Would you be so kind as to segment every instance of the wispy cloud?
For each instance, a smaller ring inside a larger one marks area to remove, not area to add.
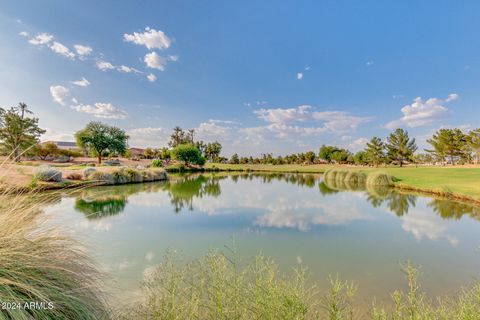
[[[163,50],[168,48],[171,46],[172,40],[162,31],[153,29],[153,28],[146,27],[144,32],[140,33],[134,32],[133,34],[129,34],[125,33],[123,36],[124,41],[131,42],[136,44],[145,46],[148,50],[154,49],[158,49]]]

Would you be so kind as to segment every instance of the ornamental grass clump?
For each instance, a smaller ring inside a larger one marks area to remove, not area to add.
[[[394,178],[386,173],[375,172],[373,173],[368,174],[366,181],[366,185],[369,186],[377,186],[390,187],[394,185]]]
[[[35,169],[33,173],[33,177],[38,180],[40,181],[49,182],[61,182],[62,180],[62,172],[56,169],[49,166],[46,166],[42,165]]]
[[[43,206],[48,204],[53,195],[47,196],[33,193],[13,194],[7,190],[0,195],[0,301],[6,304],[0,310],[0,319],[109,319],[109,313],[99,280],[101,275],[82,247],[60,229],[46,226],[45,215],[41,213]]]
[[[104,172],[99,171],[95,171],[88,175],[88,179],[89,181],[101,183],[106,184],[115,184],[114,178],[112,174]]]
[[[125,174],[128,176],[129,182],[135,183],[138,182],[143,182],[143,176],[142,172],[132,168],[126,168],[125,170]]]

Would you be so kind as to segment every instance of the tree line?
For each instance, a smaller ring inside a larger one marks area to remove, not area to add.
[[[478,164],[480,160],[480,128],[465,132],[458,128],[438,130],[427,142],[431,146],[422,153],[416,153],[418,148],[415,139],[410,137],[406,130],[399,128],[389,134],[385,140],[374,136],[366,145],[364,149],[355,153],[341,147],[329,145],[322,145],[318,152],[310,151],[274,157],[271,153],[263,154],[259,157],[247,156],[240,157],[236,152],[229,159],[221,156],[222,146],[218,141],[208,142],[195,139],[195,129],[186,129],[176,126],[172,131],[168,145],[160,149],[148,148],[144,149],[142,156],[148,159],[160,159],[165,160],[176,159],[189,164],[203,165],[206,161],[237,164],[270,164],[274,165],[293,164],[333,163],[378,166],[385,164],[395,164],[401,167],[406,163],[447,164],[464,164],[474,162]],[[29,155],[34,154],[44,159],[49,155],[62,155],[79,156],[73,151],[61,150],[53,143],[40,143],[39,138],[46,131],[38,126],[38,118],[34,117],[25,103],[20,103],[16,106],[6,109],[0,108],[0,151],[15,161],[19,161],[23,153]],[[76,143],[83,152],[91,156],[97,157],[100,164],[104,156],[132,156],[127,144],[129,137],[123,129],[96,121],[92,121],[81,130],[75,133]]]

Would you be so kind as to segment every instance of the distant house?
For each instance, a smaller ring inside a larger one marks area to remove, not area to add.
[[[133,148],[129,148],[130,153],[132,158],[138,158],[143,157],[144,151],[145,149],[140,148],[136,148],[132,147]]]
[[[45,143],[49,142],[50,143],[54,143],[59,149],[66,150],[78,150],[77,144],[75,142],[59,141],[46,141]]]

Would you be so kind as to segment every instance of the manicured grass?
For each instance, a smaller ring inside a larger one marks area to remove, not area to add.
[[[446,195],[452,195],[468,197],[480,202],[480,167],[425,167],[421,166],[417,167],[385,167],[375,168],[332,165],[250,165],[218,164],[206,164],[209,169],[215,167],[221,170],[246,171],[246,170],[272,172],[289,172],[312,173],[323,173],[329,169],[359,170],[367,173],[376,172],[384,172],[397,178],[395,185],[399,187],[405,187],[419,190],[420,191],[440,193]]]

